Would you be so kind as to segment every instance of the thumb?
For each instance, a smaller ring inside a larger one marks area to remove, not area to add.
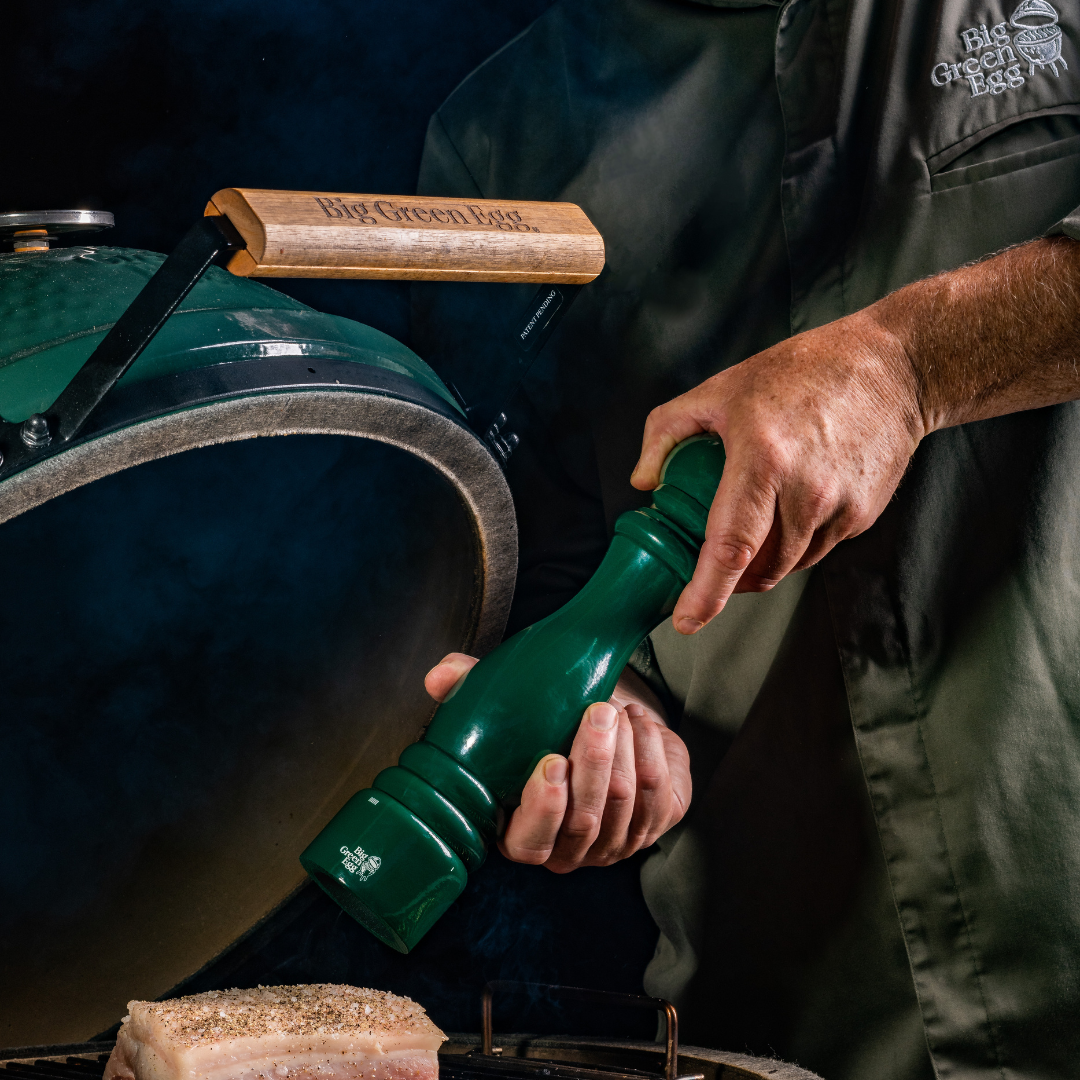
[[[631,476],[631,486],[643,491],[652,490],[659,486],[661,469],[667,456],[676,445],[686,439],[707,430],[696,417],[687,400],[687,394],[655,409],[650,413],[645,425],[641,454]]]
[[[429,695],[438,702],[443,702],[457,685],[478,661],[477,658],[461,653],[450,653],[425,675],[425,688]]]

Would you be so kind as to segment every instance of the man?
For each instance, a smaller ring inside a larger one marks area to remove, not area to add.
[[[783,5],[598,0],[555,7],[466,81],[432,120],[421,178],[422,191],[579,202],[606,238],[608,269],[581,297],[514,402],[523,445],[510,467],[524,540],[518,626],[572,594],[596,564],[616,515],[646,491],[673,443],[704,429],[722,436],[728,459],[696,575],[639,670],[678,702],[694,787],[692,808],[682,749],[640,684],[586,714],[570,763],[542,762],[504,839],[509,855],[560,869],[624,856],[664,832],[642,880],[662,937],[645,988],[677,1001],[688,1041],[778,1053],[836,1079],[1080,1075],[1080,885],[1080,644],[1078,523],[1080,306],[1080,31],[1075,10],[1028,0],[789,0]],[[416,294],[418,346],[440,340],[444,365],[480,325],[456,292],[423,287]],[[468,665],[453,657],[428,677],[439,697]]]

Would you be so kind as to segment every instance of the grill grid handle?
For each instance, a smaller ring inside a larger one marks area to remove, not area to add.
[[[668,1000],[639,995],[574,987],[503,980],[497,980],[486,983],[482,998],[482,1022],[481,1027],[482,1053],[491,1057],[493,1050],[493,1034],[492,1005],[494,993],[547,993],[553,996],[569,998],[593,1004],[655,1010],[663,1014],[666,1022],[665,1080],[678,1080],[678,1025],[676,1009]]]

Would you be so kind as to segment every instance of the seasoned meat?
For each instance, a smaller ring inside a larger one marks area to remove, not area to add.
[[[438,1080],[437,1050],[446,1037],[428,1018],[424,1009],[408,998],[376,990],[340,985],[318,984],[209,992],[160,1002],[131,1001],[103,1080],[407,1080]]]

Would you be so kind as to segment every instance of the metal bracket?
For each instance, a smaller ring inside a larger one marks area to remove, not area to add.
[[[504,430],[508,422],[507,414],[501,411],[484,434],[484,440],[495,453],[505,468],[510,457],[520,442],[519,436],[515,433]]]
[[[682,1077],[678,1073],[678,1021],[675,1006],[667,1000],[631,994],[555,985],[499,980],[486,983],[482,999],[481,1053],[487,1056],[493,1056],[493,1036],[492,1005],[494,992],[543,993],[601,1005],[655,1010],[663,1014],[666,1021],[666,1044],[664,1080],[702,1080],[702,1074],[688,1074]]]
[[[79,433],[90,416],[143,351],[211,265],[224,255],[244,248],[246,244],[226,217],[204,217],[194,224],[108,332],[46,414],[35,414],[20,424],[0,420],[0,480],[71,442]]]

